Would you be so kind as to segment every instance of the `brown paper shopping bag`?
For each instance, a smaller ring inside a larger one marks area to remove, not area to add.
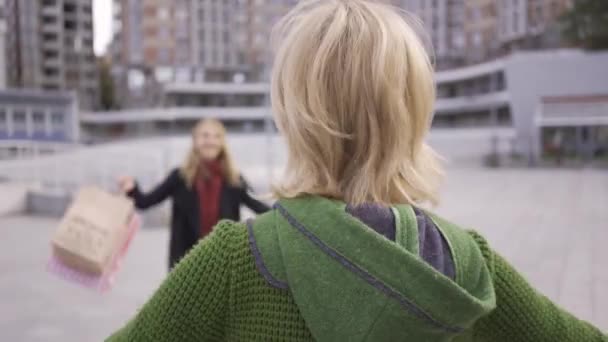
[[[134,206],[132,201],[123,196],[114,195],[95,187],[84,187],[77,194],[72,204],[66,212],[62,221],[52,239],[53,254],[65,265],[81,272],[96,275],[103,274],[111,265],[113,258],[124,245],[129,236],[129,223],[134,212]]]

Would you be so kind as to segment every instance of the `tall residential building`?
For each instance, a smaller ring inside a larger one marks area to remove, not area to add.
[[[0,0],[0,89],[6,88],[6,74],[7,70],[6,61],[6,49],[5,49],[7,29],[6,22],[6,16],[5,18],[6,11],[5,4],[5,0]]]
[[[203,68],[205,75],[205,80],[212,81],[231,81],[234,74],[245,71],[245,65],[238,42],[239,27],[238,20],[241,14],[246,8],[246,1],[191,0],[193,4],[192,16],[193,16],[192,40],[195,51],[197,55],[198,65]]]
[[[394,5],[403,9],[412,14],[422,21],[424,32],[421,33],[425,39],[427,44],[432,45],[434,57],[438,68],[443,69],[452,67],[461,64],[465,50],[464,17],[464,0],[386,0]]]
[[[182,66],[195,64],[192,54],[193,48],[191,38],[191,0],[114,0],[113,6],[114,16],[113,61],[125,65],[148,67],[172,67],[178,65]]]
[[[275,23],[293,7],[297,4],[298,0],[242,0],[239,15],[237,18],[239,30],[239,35],[237,39],[243,62],[251,67],[253,75],[257,74],[259,79],[263,79],[269,75],[265,72],[271,60],[270,41],[271,31]]]
[[[558,47],[561,43],[556,20],[571,4],[574,0],[400,0],[383,0],[401,7],[419,17],[422,21],[433,46],[438,68],[443,69],[465,64],[476,63],[522,49],[537,49]]]
[[[114,0],[114,23],[113,62],[124,67],[141,69],[151,75],[157,81],[161,83],[168,81],[228,81],[237,73],[246,71],[240,47],[237,41],[239,29],[238,20],[239,14],[245,6],[243,1],[203,0]]]
[[[8,85],[12,87],[54,90],[69,90],[77,92],[80,106],[84,108],[91,108],[96,105],[98,85],[94,51],[92,0],[44,0],[38,1],[6,0],[7,36]]]
[[[499,45],[497,35],[497,14],[496,1],[492,0],[465,0],[464,6],[465,10],[465,18],[463,28],[465,36],[465,47],[466,45],[465,59],[468,64],[480,62],[496,56],[499,50]]]
[[[118,90],[117,102],[123,107],[146,107],[158,105],[162,83],[180,80],[189,81],[198,62],[195,52],[192,27],[194,18],[192,14],[194,0],[113,0],[113,25],[114,35],[110,50],[115,86]]]
[[[498,18],[497,29],[498,37],[505,53],[520,49],[534,49],[555,47],[560,44],[559,33],[559,28],[556,22],[559,16],[572,6],[573,0],[501,0],[497,6]]]

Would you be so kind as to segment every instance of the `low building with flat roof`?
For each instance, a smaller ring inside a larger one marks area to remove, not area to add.
[[[540,126],[535,122],[536,114],[544,99],[552,97],[577,96],[588,96],[592,94],[608,94],[608,52],[586,52],[579,50],[566,49],[518,53],[486,63],[436,73],[437,97],[433,126],[442,128],[511,127],[515,130],[514,151],[533,160],[540,158],[543,152]],[[99,137],[109,134],[119,137],[135,133],[150,135],[168,133],[186,133],[197,119],[214,117],[224,121],[231,130],[262,130],[269,127],[268,123],[271,118],[271,111],[268,105],[268,84],[209,83],[201,84],[182,83],[166,85],[163,98],[164,108],[130,110],[118,112],[85,113],[81,118],[83,126],[88,134]],[[587,122],[582,113],[569,111],[569,120],[584,126]],[[593,122],[594,126],[603,126],[603,122]]]
[[[80,138],[80,133],[78,115],[78,104],[76,94],[72,92],[32,90],[24,89],[5,89],[0,91],[0,140],[27,140],[61,142],[77,142]]]

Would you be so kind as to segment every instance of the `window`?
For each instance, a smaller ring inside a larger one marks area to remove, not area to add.
[[[472,16],[473,20],[477,21],[480,20],[481,16],[481,10],[478,8],[473,8],[472,11]]]
[[[158,19],[164,21],[168,20],[170,18],[170,14],[169,9],[165,7],[162,7],[158,9],[157,14]]]
[[[552,2],[551,5],[551,15],[552,17],[556,17],[559,16],[560,8],[559,9],[559,4],[556,2]]]
[[[44,123],[44,113],[38,111],[33,113],[33,122],[36,124],[40,124]]]
[[[472,39],[474,47],[475,46],[480,46],[482,41],[482,36],[480,32],[475,32]]]
[[[158,61],[162,64],[168,64],[170,61],[170,54],[168,50],[162,48],[158,50]]]
[[[232,64],[231,62],[231,58],[230,58],[231,56],[229,52],[227,50],[224,54],[224,59],[223,64],[228,65]]]
[[[159,38],[161,41],[165,41],[170,39],[170,33],[167,27],[160,27],[158,32],[159,34]]]
[[[157,67],[154,71],[155,76],[156,80],[160,83],[166,83],[172,81],[174,78],[174,72],[172,68],[166,67]]]
[[[51,122],[54,126],[61,125],[63,124],[65,119],[64,117],[64,113],[58,112],[53,112],[51,115]]]
[[[13,120],[15,124],[17,124],[24,125],[26,121],[26,115],[24,111],[20,110],[16,110],[13,115]]]
[[[185,21],[187,18],[187,10],[185,9],[179,9],[176,13],[175,15],[178,22]],[[200,10],[201,17],[204,12],[201,10],[201,12]]]
[[[464,47],[465,43],[465,41],[464,36],[462,32],[455,32],[452,38],[452,41],[453,47],[459,49]]]

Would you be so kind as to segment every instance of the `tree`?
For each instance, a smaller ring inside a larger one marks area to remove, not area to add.
[[[102,110],[109,110],[116,109],[117,107],[115,95],[115,90],[114,81],[111,72],[111,65],[109,59],[102,57],[98,60],[99,75],[100,89],[100,105]]]
[[[564,38],[574,45],[591,50],[595,50],[608,49],[608,0],[576,0],[570,10],[560,17],[560,22]]]

